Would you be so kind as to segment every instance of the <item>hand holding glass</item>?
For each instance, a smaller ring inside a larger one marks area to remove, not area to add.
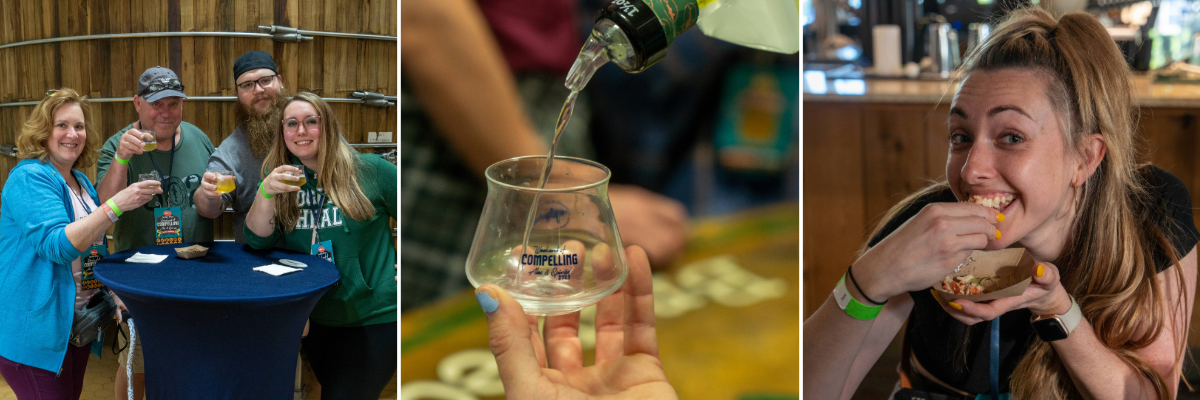
[[[154,132],[149,130],[139,130],[143,133],[141,138],[144,144],[143,147],[143,151],[152,151],[157,149],[157,143],[156,136]]]
[[[280,180],[285,184],[297,187],[303,186],[306,182],[305,166],[302,163],[297,165],[289,165],[292,167],[296,168],[299,172],[286,171],[282,173],[292,176],[292,179],[288,179]]]
[[[147,181],[161,181],[160,175],[155,171],[151,171],[148,173],[138,175],[138,182]],[[148,185],[144,188],[151,189],[156,189],[160,187],[160,185]]]
[[[232,192],[236,187],[236,178],[231,171],[223,170],[214,171],[215,176],[214,182],[217,187],[215,192],[224,194]]]
[[[536,188],[547,157],[527,156],[505,160],[492,165],[485,172],[489,191],[466,264],[466,275],[474,286],[490,283],[500,286],[519,302],[528,315],[559,315],[574,312],[593,304],[617,290],[627,277],[627,263],[607,194],[607,184],[611,175],[607,168],[590,160],[557,156],[544,189]]]

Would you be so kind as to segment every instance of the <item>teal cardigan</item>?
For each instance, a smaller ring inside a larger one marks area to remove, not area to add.
[[[83,253],[73,246],[65,234],[65,227],[75,219],[67,184],[51,163],[26,158],[12,169],[0,195],[0,306],[0,356],[11,361],[54,372],[59,372],[67,349],[69,336],[73,321],[73,308],[76,289],[70,263]],[[96,192],[87,177],[78,171],[71,170],[77,181],[98,204]]]

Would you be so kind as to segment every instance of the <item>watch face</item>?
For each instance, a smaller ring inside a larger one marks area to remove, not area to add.
[[[1065,339],[1069,333],[1058,318],[1048,318],[1046,319],[1036,320],[1031,323],[1036,333],[1043,341],[1050,342]]]

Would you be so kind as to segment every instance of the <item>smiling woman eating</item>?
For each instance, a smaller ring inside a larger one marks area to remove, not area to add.
[[[248,215],[244,231],[248,244],[256,248],[272,247],[282,236],[286,248],[323,257],[335,264],[340,272],[339,284],[324,294],[310,316],[311,331],[301,342],[326,399],[377,399],[396,371],[397,330],[396,279],[396,249],[389,222],[397,214],[396,191],[396,166],[373,154],[358,154],[343,138],[342,129],[328,104],[315,94],[303,92],[291,99],[284,108],[281,129],[263,163],[264,178]]]
[[[915,193],[890,210],[836,291],[804,325],[805,399],[849,398],[900,328],[905,327],[905,347],[896,399],[935,394],[957,399],[996,392],[1023,399],[1104,398],[1175,398],[1195,287],[1197,234],[1187,188],[1171,174],[1152,166],[1140,166],[1128,69],[1122,56],[1103,26],[1093,16],[1074,12],[1057,20],[1043,10],[1028,9],[1013,12],[964,63],[965,78],[955,95],[948,120],[950,131],[946,181]],[[1022,295],[981,303],[942,300],[930,288],[966,261],[973,250],[994,250],[1023,247],[1036,259],[1033,281]]]
[[[92,246],[106,247],[105,231],[126,210],[142,206],[160,192],[157,181],[147,181],[129,186],[102,204],[98,200],[95,190],[86,176],[77,169],[95,165],[102,139],[91,125],[91,111],[86,99],[71,89],[64,88],[43,99],[30,115],[17,139],[20,162],[11,170],[0,200],[0,251],[5,261],[0,263],[0,341],[0,373],[19,399],[76,399],[80,397],[90,344],[69,344],[74,312],[84,307],[98,290],[85,290],[80,281],[90,274],[90,267],[82,264],[81,255]]]

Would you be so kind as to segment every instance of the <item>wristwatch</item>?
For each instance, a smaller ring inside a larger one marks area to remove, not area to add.
[[[1082,318],[1082,313],[1073,296],[1067,295],[1071,300],[1071,306],[1067,312],[1063,314],[1035,315],[1031,317],[1031,324],[1038,337],[1043,341],[1050,342],[1065,339],[1069,336],[1070,332],[1076,327]]]

